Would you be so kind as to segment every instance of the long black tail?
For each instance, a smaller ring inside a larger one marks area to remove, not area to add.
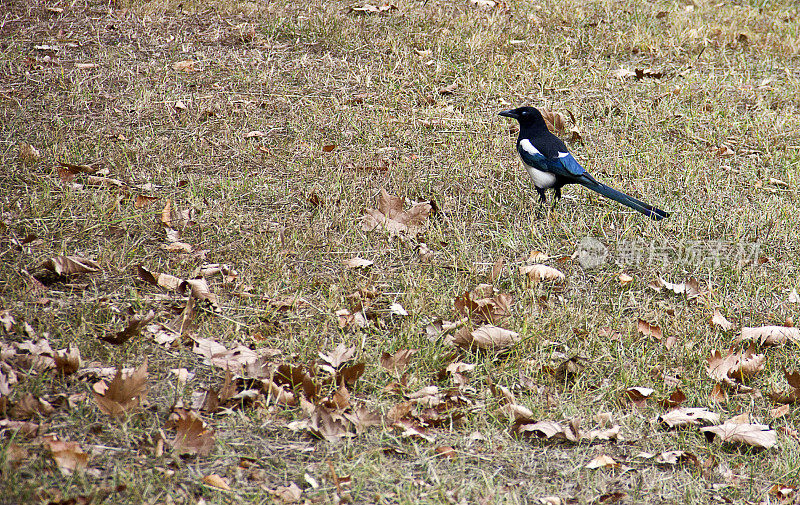
[[[576,181],[586,187],[606,197],[635,210],[655,220],[660,220],[669,216],[669,213],[641,201],[597,181],[590,176],[586,178],[582,177]]]

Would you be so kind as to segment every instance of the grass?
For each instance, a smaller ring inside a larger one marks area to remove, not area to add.
[[[776,428],[796,426],[798,413],[772,420],[766,396],[733,394],[725,405],[712,404],[705,364],[712,351],[734,345],[736,330],[726,333],[709,324],[715,307],[739,327],[797,322],[799,305],[788,302],[789,291],[800,288],[797,221],[800,174],[800,18],[793,2],[509,1],[487,10],[467,2],[401,1],[383,15],[359,14],[347,2],[75,2],[58,6],[32,0],[4,6],[0,30],[1,188],[0,306],[18,322],[2,339],[6,345],[32,338],[21,329],[23,320],[55,350],[77,345],[86,366],[136,367],[147,355],[150,372],[148,406],[122,420],[111,420],[88,398],[33,420],[92,454],[88,469],[64,478],[41,442],[5,431],[0,443],[0,503],[56,502],[110,492],[107,502],[168,503],[269,503],[276,499],[269,491],[294,481],[312,503],[530,503],[549,494],[581,502],[610,502],[619,491],[629,503],[763,502],[774,483],[797,487],[798,442],[780,431],[776,448],[762,451],[708,443],[696,429],[666,431],[650,421],[664,411],[652,401],[633,409],[622,393],[631,386],[651,387],[660,399],[674,388],[663,377],[675,377],[692,406],[708,406],[726,419],[743,412]],[[432,430],[434,442],[402,438],[397,430],[374,428],[340,444],[314,440],[285,426],[303,412],[267,402],[202,416],[218,433],[212,455],[185,459],[154,449],[174,402],[201,388],[221,386],[224,374],[193,353],[188,341],[165,349],[146,333],[118,347],[96,339],[123,329],[128,307],[169,322],[185,301],[138,280],[135,265],[185,278],[201,263],[227,263],[239,273],[233,286],[209,279],[222,311],[199,311],[196,334],[227,345],[280,349],[276,363],[306,364],[345,342],[367,366],[351,395],[385,413],[402,399],[383,390],[393,377],[379,366],[380,353],[415,347],[406,391],[451,383],[436,376],[453,349],[426,336],[424,327],[436,318],[454,319],[454,297],[489,279],[493,264],[503,255],[507,265],[495,286],[514,297],[513,313],[503,326],[518,332],[523,340],[502,355],[459,352],[459,359],[477,365],[469,377],[470,407],[463,421]],[[570,115],[583,140],[569,148],[597,178],[674,214],[656,224],[580,188],[568,188],[555,210],[542,213],[514,151],[514,126],[496,112],[524,103]],[[626,441],[615,443],[576,444],[517,439],[488,381],[509,387],[538,420],[578,419],[589,429],[594,414],[611,412]],[[390,193],[439,206],[418,240],[394,240],[361,230],[360,218],[384,186]],[[52,402],[62,393],[88,393],[93,380],[16,368],[19,379],[7,400],[14,406],[27,391]],[[47,257],[77,254],[92,258],[104,268],[101,273],[60,279],[41,292],[32,291],[22,271],[34,272]],[[166,251],[159,217],[166,198],[194,214],[181,239],[205,253],[205,258]],[[379,321],[362,330],[340,329],[334,312],[350,306],[347,295],[361,288],[375,289]],[[795,343],[765,350],[766,368],[747,383],[759,392],[785,388],[784,369],[793,370]],[[100,164],[132,190],[64,183],[55,169],[59,162]],[[564,285],[530,286],[515,268],[537,249],[568,276]],[[676,283],[695,276],[710,295],[693,301],[646,287],[659,276]],[[756,261],[740,264],[727,253],[715,264],[691,247],[757,243]],[[609,248],[612,260],[586,269],[571,257],[585,237],[595,237]],[[657,465],[634,456],[672,450],[690,451],[710,467]],[[638,318],[657,324],[678,342],[670,349],[636,331]],[[548,371],[574,355],[583,364],[573,380],[558,380]],[[302,296],[310,305],[280,312],[262,299]],[[611,74],[619,68],[657,70],[663,77],[620,80]],[[632,469],[585,469],[586,463],[604,453]],[[347,270],[340,261],[357,255],[375,261],[368,270]],[[233,488],[225,493],[201,482],[212,472],[225,477]],[[38,161],[23,161],[18,147],[23,141],[41,150]],[[183,387],[168,370],[181,366],[197,375]],[[411,314],[398,320],[381,313],[397,301]],[[643,261],[628,262],[620,255],[631,245],[646,252]],[[160,201],[138,209],[132,197],[143,192]],[[423,241],[436,255],[426,264],[416,251]],[[174,70],[174,62],[195,60],[195,72]],[[440,446],[455,447],[455,459],[436,455]],[[19,461],[9,455],[19,445],[30,455]],[[38,239],[20,248],[14,242],[30,234]],[[668,262],[649,260],[650,252],[668,254]],[[604,336],[603,327],[620,332],[617,340]],[[349,489],[332,474],[353,477]],[[236,296],[247,285],[255,297]],[[452,95],[437,91],[456,82]],[[635,279],[622,286],[621,271]],[[716,155],[724,144],[734,155]]]

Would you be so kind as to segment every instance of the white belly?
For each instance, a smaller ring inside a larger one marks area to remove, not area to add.
[[[551,188],[555,185],[556,179],[555,175],[551,173],[541,171],[535,168],[525,164],[526,169],[532,179],[534,184],[536,188],[546,189]]]

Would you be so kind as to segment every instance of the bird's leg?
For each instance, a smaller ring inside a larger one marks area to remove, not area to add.
[[[535,188],[539,195],[539,201],[541,205],[545,205],[547,202],[546,193],[546,189],[537,187]]]
[[[536,219],[543,219],[545,216],[545,210],[547,201],[546,197],[546,193],[545,189],[541,189],[534,186],[539,196],[539,205],[537,206],[536,215]]]
[[[559,187],[555,187],[554,190],[554,194],[553,203],[551,208],[554,209],[558,200],[561,198],[561,188]]]

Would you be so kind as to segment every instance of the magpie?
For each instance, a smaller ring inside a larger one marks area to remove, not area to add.
[[[542,204],[546,203],[546,189],[554,189],[554,202],[561,197],[561,189],[564,185],[576,183],[637,211],[655,220],[660,220],[669,216],[669,213],[652,206],[599,182],[588,173],[569,152],[564,142],[550,132],[540,111],[533,107],[520,107],[515,109],[499,112],[500,116],[518,119],[520,126],[519,136],[517,142],[517,150],[534,184]]]

